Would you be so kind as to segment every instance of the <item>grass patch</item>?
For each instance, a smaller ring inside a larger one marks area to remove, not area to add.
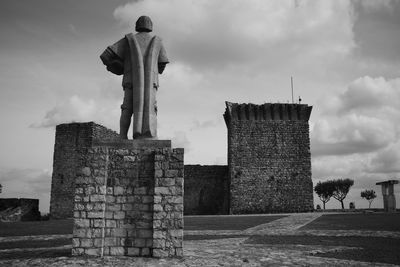
[[[64,220],[57,220],[41,221],[19,222],[0,222],[0,236],[4,237],[5,236],[16,236],[39,235],[67,234],[72,234],[73,223],[73,219],[68,219]]]
[[[287,245],[310,245],[333,246],[341,246],[362,248],[356,250],[352,249],[341,251],[315,254],[315,256],[360,261],[381,263],[400,264],[400,256],[399,252],[400,244],[400,239],[375,237],[342,237],[320,236],[252,236],[245,243],[254,244]]]
[[[400,231],[400,213],[378,213],[376,214],[325,214],[308,224],[299,229],[301,230],[361,230],[384,231]]]
[[[260,224],[268,223],[275,220],[282,218],[287,216],[282,216],[278,215],[274,216],[267,216],[261,215],[259,216],[220,216],[188,217],[184,217],[184,229],[187,230],[242,230],[256,226]]]
[[[27,248],[36,248],[55,247],[67,245],[71,245],[73,241],[69,238],[59,238],[61,239],[47,240],[32,240],[16,241],[12,241],[0,242],[0,250],[5,249],[9,249],[18,248],[22,249]]]
[[[69,257],[71,257],[71,249],[60,249],[54,250],[49,249],[49,250],[32,251],[28,251],[6,252],[0,252],[0,259],[3,260],[26,259],[43,258]]]
[[[238,238],[247,237],[244,235],[184,235],[184,240],[186,241],[203,240],[212,240],[223,239],[234,238]]]

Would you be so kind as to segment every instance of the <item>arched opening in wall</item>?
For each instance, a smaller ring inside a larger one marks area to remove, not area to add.
[[[64,175],[63,174],[59,174],[59,178],[60,184],[64,184]]]

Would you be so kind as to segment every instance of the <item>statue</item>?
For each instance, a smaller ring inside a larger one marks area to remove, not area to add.
[[[107,47],[100,57],[103,63],[107,66],[107,70],[117,75],[123,75],[122,84],[124,92],[123,104],[121,106],[120,129],[120,138],[127,139],[127,133],[132,119],[134,139],[143,138],[157,138],[157,114],[156,93],[159,87],[158,78],[158,74],[162,74],[166,66],[169,62],[161,40],[158,36],[153,36],[149,33],[153,30],[152,20],[147,16],[140,16],[136,23],[136,34],[130,33],[114,44]]]

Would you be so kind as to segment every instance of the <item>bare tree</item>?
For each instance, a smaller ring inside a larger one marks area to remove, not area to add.
[[[361,197],[366,199],[369,203],[369,208],[371,208],[371,204],[373,201],[377,196],[374,190],[365,190],[361,192]]]
[[[333,189],[334,187],[333,193],[333,197],[338,200],[341,204],[342,209],[344,209],[344,205],[343,201],[346,197],[350,189],[350,188],[354,183],[355,182],[351,179],[347,178],[345,179],[340,179],[329,181],[328,182],[332,183]]]
[[[329,180],[325,182],[318,182],[316,186],[315,185],[314,190],[320,199],[323,203],[323,208],[325,211],[325,205],[330,199],[333,196],[334,188]]]

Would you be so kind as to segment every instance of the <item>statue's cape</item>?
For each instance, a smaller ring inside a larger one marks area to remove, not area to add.
[[[161,43],[161,39],[156,36],[152,38],[146,51],[142,51],[146,54],[143,55],[135,35],[131,33],[125,36],[128,42],[129,47],[132,76],[133,102],[133,135],[138,136],[155,137],[157,134],[156,101],[156,92],[158,85],[158,58],[162,44]]]

